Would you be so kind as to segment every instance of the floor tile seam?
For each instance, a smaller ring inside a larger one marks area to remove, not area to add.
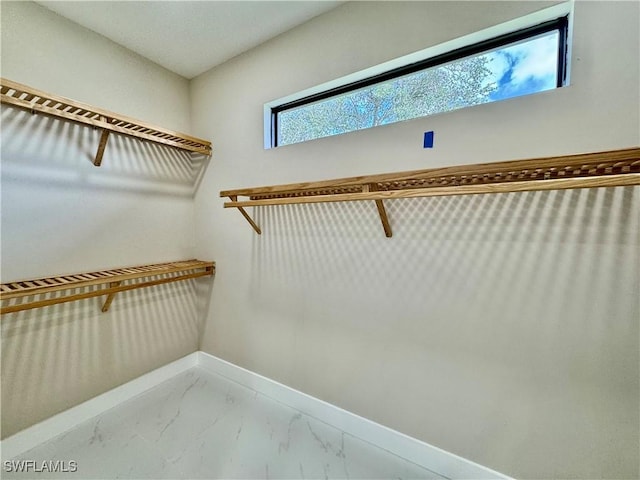
[[[67,435],[72,434],[81,426],[85,424],[89,425],[100,422],[105,412],[98,414],[91,418],[86,420],[80,424],[73,427],[60,434],[37,445],[16,457],[17,458],[23,457],[33,450],[43,448],[54,448],[60,450],[57,444],[67,436]],[[91,438],[73,441],[72,443],[59,451],[58,450],[55,454],[58,458],[74,451],[90,442]],[[120,421],[109,426],[113,429],[121,427]],[[70,458],[72,456],[66,455]]]
[[[174,381],[179,377],[187,374],[192,370],[197,369],[197,366],[193,366],[186,370],[177,374],[170,378],[146,390],[126,401],[113,407],[108,411],[121,407],[126,408],[127,404],[135,400],[139,400],[144,395],[150,394],[152,391],[169,382]],[[128,425],[126,422],[127,418],[123,418],[117,421],[117,424],[121,424],[126,425],[150,444],[154,444],[155,442],[145,434],[143,430],[136,425]],[[161,397],[161,400],[167,400],[171,395],[171,391]]]
[[[444,480],[451,480],[451,479],[431,470],[404,457],[390,451],[381,446],[371,442],[366,439],[351,434],[336,426],[316,417],[315,416],[304,412],[280,400],[239,382],[238,381],[218,372],[198,364],[193,368],[201,369],[208,373],[221,377],[244,388],[259,393],[257,394],[269,399],[295,411],[309,418],[313,418],[313,419],[348,435],[352,438],[362,441],[391,455],[401,459],[437,476]]]
[[[165,449],[159,447],[156,443],[151,441],[148,439],[138,431],[132,430],[137,437],[148,447],[148,451],[154,454],[154,456],[161,460],[165,465],[174,470],[180,472],[181,476],[180,478],[190,478],[184,475],[189,472],[183,472],[182,469],[176,467],[174,462],[171,462],[165,455]]]
[[[85,420],[80,424],[71,427],[52,438],[33,447],[31,450],[38,448],[44,445],[55,441],[56,439],[68,434],[76,429],[83,424],[93,422],[99,422],[117,409],[122,407],[126,408],[126,405],[167,383],[173,381],[178,377],[198,368],[198,366],[194,365],[186,370],[175,375],[147,389],[124,401],[110,407]],[[123,425],[144,438],[142,434],[133,427],[126,424],[125,419],[118,419],[111,425],[115,427]]]
[[[315,419],[320,422],[330,426],[337,429],[345,435],[351,438],[368,444],[382,451],[391,456],[396,457],[404,461],[436,476],[437,480],[453,480],[434,471],[412,461],[404,457],[392,452],[377,444],[371,442],[367,440],[351,434],[350,433],[340,429],[339,428],[324,421],[316,418],[310,415],[304,415]]]
[[[157,451],[165,462],[170,463],[170,461],[166,456],[163,448],[158,445],[159,438],[155,440],[149,436],[153,430],[141,428],[137,425],[128,425],[125,418],[121,420],[117,424],[128,428],[141,438],[150,448]],[[164,383],[172,381],[192,369],[180,373],[153,387],[152,387],[139,395],[140,396],[147,394]],[[125,405],[129,400],[128,401],[114,407],[114,408]],[[195,366],[191,368],[196,368]]]
[[[175,451],[169,452],[167,448],[162,448],[158,443],[160,439],[154,440],[150,438],[140,430],[136,430],[136,434],[141,437],[146,444],[157,453],[164,462],[173,468],[179,470],[181,474],[186,475],[181,478],[191,478],[188,476],[194,472],[188,472],[176,466],[177,461],[172,461]],[[183,450],[183,455],[203,439],[196,437],[190,437],[187,442],[182,444],[187,446]],[[203,432],[215,428],[215,424],[205,429]]]

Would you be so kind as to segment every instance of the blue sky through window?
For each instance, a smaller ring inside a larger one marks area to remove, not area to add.
[[[489,96],[489,101],[495,101],[556,88],[558,63],[557,58],[559,34],[556,30],[532,39],[491,52],[485,55],[490,61],[488,65],[492,75],[486,81],[495,83],[497,87]]]

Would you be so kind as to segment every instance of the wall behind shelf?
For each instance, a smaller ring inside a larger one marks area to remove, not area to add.
[[[216,163],[206,173],[196,197],[197,255],[217,259],[219,268],[201,349],[457,454],[519,478],[638,478],[640,188],[627,188],[404,200],[386,203],[395,237],[385,239],[373,203],[306,205],[251,209],[264,233],[257,237],[237,210],[223,210],[219,190],[365,174],[623,148],[640,145],[639,98],[639,5],[635,2],[576,2],[571,83],[570,87],[397,124],[270,150],[263,150],[263,103],[544,7],[548,2],[350,2],[305,24],[192,80],[192,119],[195,134],[216,133]],[[435,130],[435,149],[422,149],[422,133]]]
[[[198,169],[185,153],[111,134],[101,169],[91,164],[101,134],[97,130],[2,106],[1,281],[6,281],[190,258],[194,256],[193,192]],[[198,303],[211,283],[200,279],[117,295],[108,314],[100,313],[101,298],[7,315],[2,317],[2,438],[197,349],[199,336]],[[1,2],[2,77],[168,128],[190,132],[190,110],[188,81],[32,2]]]

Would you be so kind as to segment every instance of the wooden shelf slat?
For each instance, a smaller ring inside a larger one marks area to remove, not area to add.
[[[225,208],[239,208],[253,206],[282,205],[291,204],[341,202],[350,201],[379,200],[391,199],[477,194],[572,189],[640,185],[640,174],[626,174],[594,177],[583,177],[518,182],[436,187],[416,189],[393,190],[383,191],[310,196],[306,197],[290,197],[228,202],[223,203]]]
[[[388,199],[497,193],[640,185],[640,147],[583,154],[437,168],[385,174],[380,174],[319,181],[221,191],[220,197],[228,197],[232,200],[224,203],[224,208],[238,208],[256,231],[260,233],[259,228],[246,212],[244,207],[295,204],[358,201],[372,200],[376,202],[386,235],[391,238],[391,227],[381,201]],[[244,200],[238,200],[238,196],[249,197]]]
[[[4,78],[0,78],[0,102],[26,109],[32,112],[44,114],[113,132],[161,144],[188,151],[211,155],[212,151],[211,142],[182,133],[169,130],[86,104],[48,93],[33,88]]]
[[[516,172],[524,177],[532,175],[531,169],[549,170],[553,168],[565,168],[572,169],[575,175],[580,174],[580,167],[598,165],[604,162],[622,165],[633,165],[635,171],[640,172],[640,147],[618,150],[593,153],[501,162],[474,164],[419,170],[361,176],[319,181],[220,191],[220,197],[239,196],[274,195],[288,193],[298,196],[308,191],[334,189],[338,190],[353,186],[358,189],[367,184],[390,184],[404,181],[435,180],[448,178],[453,179],[463,176],[483,176],[492,173],[501,173]]]
[[[100,271],[38,279],[17,281],[0,284],[0,301],[46,294],[59,291],[72,290],[93,286],[108,285],[106,288],[102,288],[78,294],[66,294],[58,297],[41,300],[32,300],[20,303],[0,307],[0,313],[2,314],[73,301],[97,296],[108,295],[109,301],[103,308],[107,309],[113,299],[112,294],[123,291],[209,275],[213,275],[215,271],[215,262],[209,262],[192,259],[188,260],[143,266],[129,267],[125,269]],[[163,277],[152,279],[149,277]],[[128,284],[122,283],[129,280]]]

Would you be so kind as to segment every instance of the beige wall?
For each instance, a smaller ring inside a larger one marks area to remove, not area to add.
[[[192,83],[192,121],[195,134],[215,139],[217,153],[196,195],[197,255],[218,260],[218,272],[201,349],[494,469],[522,478],[638,478],[640,190],[628,188],[402,200],[387,203],[395,237],[385,239],[373,203],[270,207],[252,211],[265,232],[257,237],[238,212],[222,209],[221,189],[440,166],[622,148],[639,144],[638,3],[580,2],[576,5],[571,87],[378,128],[265,151],[262,144],[262,106],[266,102],[543,7],[533,2],[460,3],[412,2],[353,2],[319,17],[195,79]],[[435,130],[435,149],[422,150],[422,132]]]
[[[254,211],[265,233],[258,238],[237,212],[223,210],[218,190],[236,187],[615,148],[639,145],[638,3],[586,2],[576,6],[571,86],[564,89],[273,150],[262,149],[262,105],[268,101],[532,11],[549,3],[353,2],[321,16],[195,79],[191,83],[32,3],[2,2],[2,73],[4,77],[162,125],[214,140],[217,149],[193,200],[199,172],[183,154],[112,135],[102,168],[90,165],[100,133],[7,108],[2,109],[2,281],[198,256],[218,261],[215,289],[209,281],[174,284],[117,296],[109,314],[100,314],[98,299],[5,316],[2,320],[2,437],[8,435],[198,348],[200,311],[211,301],[201,349],[488,466],[521,478],[638,478],[640,202],[638,188],[511,194],[495,196],[398,200],[387,205],[395,238],[384,238],[373,204],[348,204],[282,207]],[[436,131],[436,149],[421,149],[423,131]]]
[[[2,281],[6,281],[189,258],[194,256],[193,194],[196,172],[186,154],[115,135],[110,137],[101,169],[92,165],[100,134],[99,131],[6,107],[2,107],[2,222]],[[7,315],[2,317],[2,434],[3,438],[38,421],[198,349],[199,332],[197,288],[209,289],[211,281],[171,284],[117,295],[108,314],[100,313],[101,298]],[[31,2],[1,2],[2,77],[177,130],[190,131],[189,83],[184,79]]]

